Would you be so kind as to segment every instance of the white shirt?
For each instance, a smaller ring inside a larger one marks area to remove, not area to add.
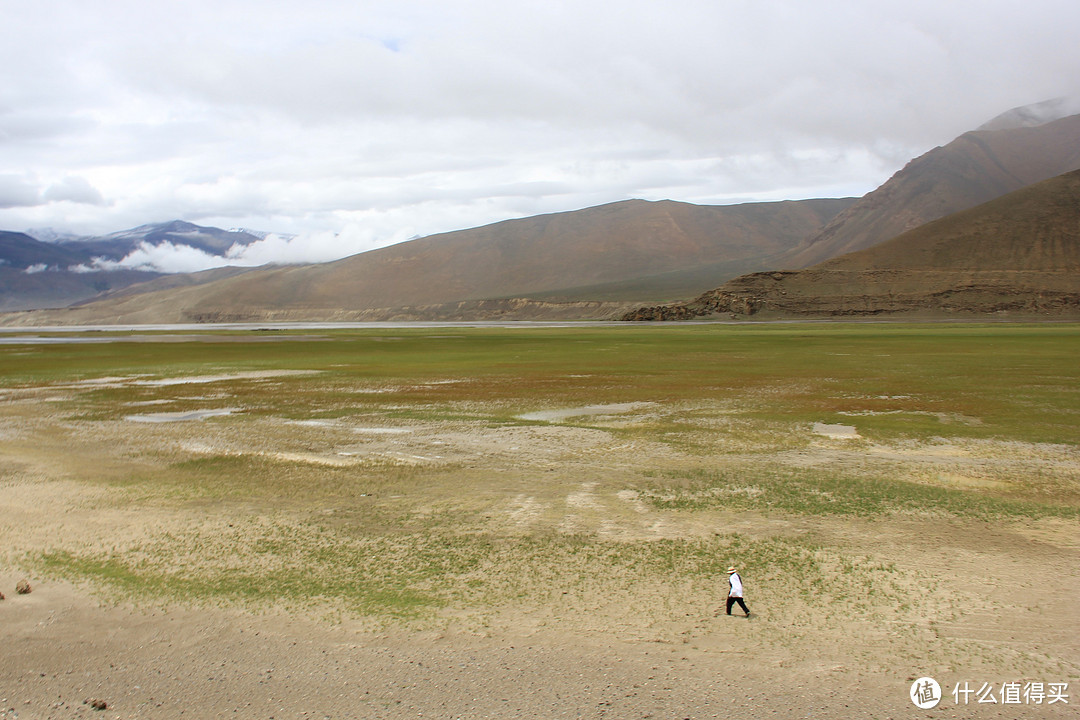
[[[737,597],[741,598],[743,595],[743,588],[741,579],[737,573],[732,573],[729,577],[730,588],[729,597]]]

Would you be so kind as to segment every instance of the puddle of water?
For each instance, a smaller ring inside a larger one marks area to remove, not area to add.
[[[311,420],[293,420],[287,421],[288,424],[309,427],[336,427],[340,424],[335,420],[331,420],[313,419]]]
[[[143,423],[158,423],[183,422],[201,420],[211,417],[224,416],[238,412],[240,408],[220,408],[216,409],[186,412],[156,413],[125,416],[124,420]]]
[[[107,377],[92,378],[80,380],[67,384],[59,385],[53,387],[64,388],[111,387],[119,387],[137,380],[139,376],[105,376]]]
[[[600,405],[593,405],[557,410],[539,411],[518,415],[518,419],[537,421],[553,422],[576,417],[627,413],[653,404],[646,402],[630,402],[628,403],[620,403]]]
[[[289,424],[308,427],[330,428],[348,430],[356,433],[378,435],[406,434],[412,431],[407,428],[381,427],[349,427],[342,424],[340,420],[326,419],[311,419],[309,420],[301,420],[289,421]]]
[[[318,374],[318,370],[281,370],[279,371],[256,371],[217,375],[193,376],[185,376],[152,380],[141,380],[131,383],[138,386],[161,387],[186,384],[202,384],[236,380],[267,379],[288,376]]]
[[[305,453],[272,453],[269,456],[275,459],[287,462],[334,467],[349,467],[357,464],[362,461],[345,453],[339,453],[338,456],[329,456]]]
[[[861,438],[854,426],[835,424],[815,423],[813,427],[813,433],[836,439],[857,439]]]

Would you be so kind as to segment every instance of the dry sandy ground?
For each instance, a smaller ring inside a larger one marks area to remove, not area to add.
[[[92,424],[67,423],[59,433],[39,396],[7,396],[0,433],[0,592],[0,718],[761,718],[1074,718],[1080,699],[1080,536],[1076,522],[1023,520],[1002,524],[915,517],[851,520],[724,514],[686,516],[655,511],[616,479],[641,464],[642,452],[674,453],[668,445],[624,447],[600,430],[551,426],[489,429],[453,423],[349,429],[349,446],[333,439],[340,426],[254,423],[231,433],[230,416],[182,423],[115,421]],[[311,434],[276,452],[282,462],[346,464],[372,457],[430,464],[468,462],[490,470],[491,523],[501,532],[549,526],[568,532],[588,529],[610,537],[676,537],[713,532],[814,534],[828,545],[895,563],[915,602],[914,614],[872,623],[841,603],[770,606],[770,592],[747,579],[752,618],[722,615],[724,580],[717,577],[715,597],[676,582],[638,588],[598,582],[594,589],[533,604],[508,604],[477,620],[457,607],[432,624],[378,623],[348,616],[328,620],[316,613],[112,601],[97,588],[77,586],[27,570],[25,554],[63,542],[107,545],[199,521],[199,508],[152,504],[108,511],[110,486],[79,482],[79,462],[106,474],[149,461],[132,449],[148,442],[195,455],[207,449],[270,453],[276,433]],[[848,430],[822,427],[821,443],[786,458],[793,464],[844,462],[876,455],[883,462],[936,467],[967,483],[1027,464],[1057,478],[1077,473],[1073,450],[996,447],[980,454],[967,447],[847,449]],[[1069,683],[1069,703],[956,703],[949,693],[964,681],[974,686],[1012,682]],[[938,709],[918,710],[907,697],[912,680],[926,674],[937,678],[946,696]],[[498,478],[524,463],[535,471],[574,478],[541,485],[499,484]],[[611,410],[611,424],[656,408],[632,405]],[[14,585],[27,576],[34,592],[18,596]]]
[[[868,654],[892,665],[887,630],[874,637],[834,630],[795,647],[771,647],[754,633],[753,623],[768,622],[769,608],[749,600],[759,617],[715,616],[716,608],[703,608],[700,617],[672,619],[669,628],[643,633],[575,633],[573,618],[538,626],[536,617],[509,617],[486,632],[378,630],[275,614],[252,615],[230,610],[112,606],[64,583],[37,581],[31,595],[10,595],[1,608],[4,661],[0,673],[0,718],[108,718],[569,718],[976,717],[1075,717],[1074,705],[955,705],[948,698],[939,710],[917,711],[906,698],[912,676],[932,667],[940,682],[1021,680],[986,661],[950,670],[936,666],[933,657],[910,658],[910,676],[860,666]],[[1023,624],[984,614],[941,630],[991,649],[1027,643],[1070,656],[1070,663],[1044,680],[1074,679],[1077,654],[1075,580],[1046,587],[1055,574],[1075,573],[1076,552],[1064,553],[1033,544],[1019,553],[1051,567],[1019,582],[1021,602],[1011,609]],[[110,707],[98,713],[84,701],[104,699]],[[14,588],[16,574],[1,575],[4,588]],[[1026,602],[1038,603],[1037,618],[1027,613]],[[844,642],[859,644],[858,658]]]
[[[839,667],[792,675],[773,657],[750,657],[745,651],[723,647],[586,639],[553,631],[528,635],[499,632],[486,637],[446,634],[356,631],[287,618],[242,616],[218,611],[151,611],[100,607],[66,586],[45,584],[4,611],[4,702],[11,717],[67,717],[95,715],[82,701],[101,697],[108,702],[107,717],[396,718],[557,718],[561,717],[662,718],[753,717],[824,716],[879,717],[903,707],[903,683],[851,683]],[[719,633],[739,633],[747,619],[724,617]],[[900,692],[901,698],[889,701],[890,692]]]

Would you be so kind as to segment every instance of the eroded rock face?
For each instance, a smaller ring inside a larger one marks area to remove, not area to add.
[[[625,313],[620,319],[626,321],[660,321],[687,320],[700,317],[728,315],[734,319],[743,316],[750,316],[766,309],[781,309],[770,295],[770,287],[750,287],[730,290],[720,289],[707,292],[690,302],[641,308]],[[764,278],[764,282],[774,284],[778,281],[771,276],[787,275],[785,273],[756,273],[744,278]]]
[[[924,272],[916,279],[913,273],[880,272],[846,273],[805,272],[786,282],[766,277],[765,272],[741,279],[743,287],[710,291],[689,302],[641,308],[625,313],[620,319],[627,321],[674,321],[717,316],[747,317],[766,312],[773,316],[792,317],[869,317],[885,315],[938,314],[963,316],[1009,314],[1059,316],[1080,315],[1080,290],[1064,287],[1051,287],[1058,278],[1031,278],[1036,273],[938,273]]]

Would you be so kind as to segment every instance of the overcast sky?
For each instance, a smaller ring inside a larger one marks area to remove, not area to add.
[[[630,198],[673,199],[704,204],[859,195],[874,189],[912,158],[1016,106],[1079,92],[1080,4],[1074,0],[818,0],[439,0],[0,0],[0,230],[50,227],[86,235],[174,219],[295,234],[293,241],[273,239],[249,250],[244,262],[327,260],[416,236]]]

